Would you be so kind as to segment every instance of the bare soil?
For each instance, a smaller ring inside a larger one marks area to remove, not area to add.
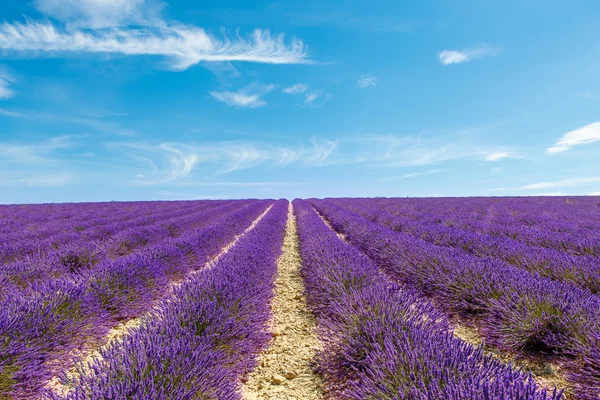
[[[310,364],[316,350],[320,348],[320,343],[315,333],[316,321],[306,304],[302,277],[300,273],[301,261],[296,230],[296,220],[290,203],[288,214],[288,219],[282,254],[278,262],[278,274],[275,293],[272,303],[273,317],[271,331],[273,339],[268,349],[260,355],[258,367],[250,374],[243,388],[244,397],[248,400],[263,399],[300,399],[305,400],[320,399],[324,396],[322,380],[312,369]]]

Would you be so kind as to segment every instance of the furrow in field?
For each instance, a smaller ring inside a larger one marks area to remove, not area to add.
[[[276,281],[275,295],[272,301],[272,322],[271,333],[273,338],[267,350],[260,354],[258,366],[250,375],[244,387],[244,395],[247,400],[262,399],[304,399],[308,400],[319,399],[323,397],[322,380],[313,371],[310,364],[317,349],[321,346],[315,332],[316,322],[306,303],[302,278],[300,274],[301,264],[296,227],[296,219],[293,212],[293,206],[289,203],[288,216],[282,254],[278,261],[278,275]]]

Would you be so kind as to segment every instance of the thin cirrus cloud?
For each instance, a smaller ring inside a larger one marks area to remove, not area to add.
[[[287,94],[290,94],[295,95],[304,93],[308,91],[309,90],[309,86],[305,84],[301,83],[297,83],[293,85],[284,89],[283,92]]]
[[[591,184],[600,182],[600,177],[585,177],[583,178],[574,178],[562,180],[554,181],[543,182],[525,185],[519,188],[521,190],[533,190],[554,188],[571,187],[583,186]]]
[[[600,141],[600,122],[596,122],[581,128],[565,133],[554,146],[547,148],[546,152],[552,154],[563,152],[571,149],[576,146]]]
[[[438,55],[440,62],[444,65],[458,64],[467,62],[484,57],[497,55],[500,51],[499,49],[493,46],[487,45],[481,45],[476,47],[468,49],[458,50],[445,50],[439,53]]]
[[[157,0],[33,0],[33,6],[44,15],[58,20],[70,27],[82,27],[95,29],[133,24],[138,26],[159,25],[164,25],[161,16],[165,3]]]
[[[4,67],[0,65],[0,99],[7,99],[13,97],[15,94],[14,90],[11,89],[12,84],[14,83],[14,78],[12,74]]]
[[[496,151],[489,153],[484,156],[484,160],[490,162],[495,162],[499,161],[503,159],[511,158],[515,158],[516,156],[513,151],[506,150],[502,150],[500,151]]]
[[[361,75],[359,79],[357,80],[356,85],[357,86],[364,89],[370,87],[374,87],[376,86],[378,81],[377,77],[371,74],[369,74],[363,75],[365,74]]]
[[[308,63],[308,50],[302,41],[294,38],[288,45],[284,40],[284,34],[273,35],[267,30],[255,30],[251,35],[244,37],[237,35],[234,41],[225,36],[222,40],[207,33],[201,28],[181,25],[161,27],[144,27],[135,29],[116,27],[99,30],[62,29],[49,22],[29,22],[23,23],[0,23],[0,49],[9,52],[28,57],[45,56],[54,56],[67,53],[98,53],[119,54],[135,56],[163,56],[168,60],[170,69],[183,70],[201,62],[216,62],[239,61],[276,64]]]
[[[504,153],[503,149],[488,149],[483,145],[476,145],[458,135],[446,137],[432,137],[385,135],[376,134],[368,135],[357,138],[356,142],[358,146],[356,159],[362,162],[371,163],[389,167],[410,167],[439,164],[445,162],[461,159],[468,159],[488,161],[489,155]],[[478,128],[482,131],[488,127]]]
[[[257,108],[265,106],[267,103],[262,97],[277,87],[274,85],[259,86],[261,85],[254,85],[247,88],[236,91],[209,91],[210,95],[217,100],[226,104],[232,107],[241,108]]]
[[[294,95],[295,96],[300,95],[304,95],[304,104],[311,106],[315,106],[322,105],[331,95],[320,89],[311,89],[309,85],[302,83],[297,83],[293,85],[283,89],[282,92],[286,94]],[[317,102],[318,99],[325,99],[321,102]]]
[[[120,153],[126,158],[133,160],[143,170],[138,170],[131,175],[136,177],[135,184],[142,185],[152,185],[182,182],[194,172],[198,170],[197,176],[204,178],[222,176],[240,170],[252,168],[260,164],[267,163],[279,167],[295,164],[313,167],[328,165],[328,160],[337,147],[337,141],[311,139],[309,147],[303,145],[295,147],[274,145],[252,142],[236,141],[209,143],[198,145],[190,143],[161,143],[156,145],[139,142],[120,142],[108,143],[107,147],[111,150],[111,154]]]

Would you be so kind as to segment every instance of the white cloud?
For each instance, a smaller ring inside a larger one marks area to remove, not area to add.
[[[544,182],[526,185],[521,187],[520,190],[532,190],[553,188],[564,187],[572,187],[583,186],[594,183],[600,183],[600,177],[587,177],[585,178],[574,178],[557,181]]]
[[[319,106],[326,102],[330,95],[322,90],[318,89],[312,91],[308,84],[298,83],[284,89],[283,93],[294,95],[304,95],[304,103],[309,106]],[[321,99],[324,101],[318,102],[315,101]]]
[[[588,193],[588,195],[593,196],[600,196],[600,191],[595,191]]]
[[[305,161],[312,165],[324,165],[326,161],[336,149],[338,146],[338,141],[327,140],[320,144],[314,137],[311,141],[313,148],[311,152],[306,156]]]
[[[14,78],[10,72],[4,67],[0,66],[0,99],[7,99],[13,97],[15,93],[10,87],[14,83]]]
[[[460,159],[486,160],[489,155],[503,151],[499,149],[486,149],[487,146],[479,146],[467,141],[462,135],[455,135],[443,137],[402,136],[392,135],[367,135],[357,138],[357,159],[361,162],[368,162],[391,167],[404,167],[430,165]]]
[[[25,23],[0,23],[0,49],[29,57],[48,56],[64,53],[108,53],[132,55],[162,56],[168,58],[170,69],[183,70],[200,62],[215,62],[238,61],[277,64],[307,63],[308,54],[307,49],[301,40],[293,39],[287,45],[282,34],[274,36],[267,30],[255,30],[252,34],[245,38],[238,35],[233,41],[226,37],[219,39],[207,33],[202,28],[180,25],[161,27],[124,28],[118,27],[99,30],[87,30],[75,29],[63,30],[48,22],[29,22]]]
[[[363,73],[357,81],[356,84],[358,87],[363,88],[373,87],[377,85],[378,79],[374,75],[370,74],[364,75]]]
[[[487,45],[482,45],[477,47],[469,49],[457,50],[446,50],[439,53],[440,62],[444,65],[457,64],[466,62],[474,60],[483,57],[496,55],[499,53],[500,49]]]
[[[490,162],[495,162],[503,159],[510,158],[514,158],[515,154],[511,151],[501,150],[503,151],[497,151],[489,153],[484,156],[484,160]]]
[[[63,22],[71,27],[82,27],[94,29],[127,25],[150,25],[161,24],[160,14],[165,3],[155,0],[34,0],[33,5],[43,14]]]
[[[166,151],[168,154],[168,159],[171,165],[171,169],[165,180],[169,181],[181,179],[187,176],[198,163],[200,160],[199,156],[196,154],[185,153],[184,151],[167,144],[161,144],[159,149]]]
[[[305,103],[309,105],[313,105],[317,99],[319,99],[323,94],[324,93],[320,90],[315,90],[307,93],[306,94],[305,99]]]
[[[308,85],[301,83],[297,83],[293,85],[284,89],[283,92],[289,94],[294,94],[292,95],[301,94],[307,92],[309,89]]]
[[[404,175],[398,176],[394,176],[380,179],[384,181],[402,179],[408,179],[426,175],[436,174],[442,172],[446,171],[446,169],[438,169],[434,170],[431,170],[423,172],[409,173]]]
[[[257,108],[265,106],[267,103],[262,97],[276,87],[273,85],[262,86],[258,85],[253,85],[249,87],[235,92],[233,91],[224,91],[220,92],[214,91],[209,92],[214,98],[232,107],[245,108]]]
[[[150,168],[145,171],[139,171],[139,164],[135,173],[137,180],[133,182],[140,185],[175,184],[182,182],[193,182],[188,179],[202,173],[202,178],[226,175],[235,171],[251,168],[263,163],[269,163],[274,166],[286,166],[293,163],[309,167],[328,165],[328,161],[338,145],[338,141],[312,139],[309,146],[289,147],[242,141],[234,141],[210,143],[198,145],[191,143],[176,142],[153,145],[140,142],[119,142],[107,143],[108,147],[114,151],[120,152],[126,157],[134,160]]]
[[[600,141],[600,122],[596,122],[575,130],[565,133],[554,146],[548,148],[546,153],[557,153],[566,151],[575,146],[591,143],[598,141]]]
[[[20,117],[24,117],[25,115],[21,113],[5,109],[1,108],[0,109],[0,116],[14,117],[18,118]]]
[[[10,183],[17,183],[22,184],[27,187],[59,187],[67,185],[73,181],[73,176],[71,173],[63,172],[58,172],[56,173],[49,173],[35,174],[30,177],[17,179]]]
[[[63,149],[67,149],[76,145],[72,139],[83,136],[63,135],[46,140],[41,142],[35,143],[24,144],[4,142],[0,142],[0,158],[8,159],[21,164],[31,164],[38,165],[52,160],[48,156],[57,151]]]

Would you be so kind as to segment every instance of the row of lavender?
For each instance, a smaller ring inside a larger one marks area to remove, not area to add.
[[[541,198],[471,198],[467,199],[445,198],[413,199],[362,199],[373,207],[391,208],[400,215],[423,222],[434,223],[484,234],[517,240],[530,245],[545,247],[575,255],[587,255],[598,256],[600,252],[600,245],[597,234],[600,229],[600,197],[555,197]]]
[[[5,240],[0,249],[0,262],[7,263],[20,260],[28,256],[41,256],[62,246],[75,242],[99,241],[110,237],[123,229],[146,225],[172,217],[183,215],[194,210],[207,209],[224,204],[220,202],[207,202],[201,201],[190,203],[184,206],[179,205],[175,207],[169,204],[160,206],[149,203],[136,211],[128,207],[116,211],[110,215],[94,213],[94,206],[90,204],[90,210],[66,218],[52,219],[36,229],[32,228],[26,221],[18,221],[20,226],[12,226],[12,230],[4,235]],[[7,220],[13,225],[16,220]],[[7,221],[2,221],[5,226]]]
[[[29,255],[15,261],[0,265],[0,281],[3,275],[12,284],[19,287],[28,287],[32,282],[50,278],[56,278],[71,273],[78,273],[95,267],[106,261],[131,254],[170,238],[176,238],[195,228],[208,224],[220,216],[249,204],[249,202],[240,201],[211,205],[201,204],[193,205],[186,209],[174,212],[170,211],[114,223],[110,224],[111,229],[103,229],[102,235],[91,237],[83,234],[74,239],[50,243],[45,242],[35,255]],[[0,297],[4,290],[0,289]],[[23,241],[27,242],[40,242],[34,241]]]
[[[309,304],[317,316],[324,347],[317,359],[318,370],[324,375],[335,398],[366,399],[534,399],[562,399],[561,392],[548,393],[538,388],[530,376],[514,370],[510,367],[484,355],[481,348],[475,348],[453,337],[447,319],[418,293],[388,280],[373,262],[354,247],[343,242],[323,222],[306,201],[295,200],[303,273]]]
[[[529,245],[506,237],[482,234],[471,231],[429,222],[425,222],[405,216],[404,208],[397,205],[403,202],[394,200],[373,202],[366,199],[332,199],[336,204],[378,223],[397,231],[406,233],[437,245],[455,247],[475,256],[482,257],[492,257],[515,266],[553,279],[572,283],[595,294],[600,294],[600,257],[592,256],[576,256],[550,248]],[[600,229],[593,239],[600,244]]]
[[[262,220],[211,268],[200,271],[187,280],[146,319],[142,325],[121,341],[102,351],[101,357],[79,367],[76,378],[64,377],[65,383],[72,388],[66,395],[47,393],[52,399],[112,399],[139,398],[159,400],[176,399],[242,399],[239,390],[240,378],[255,366],[257,353],[268,343],[267,325],[270,317],[270,300],[273,294],[277,266],[276,261],[282,246],[288,202],[280,199]]]
[[[203,226],[198,216],[202,211],[192,213],[188,218],[181,221],[182,225],[201,225],[194,229],[185,230],[176,237],[162,236],[158,239],[149,238],[142,251],[135,251],[125,256],[110,258],[88,268],[79,269],[74,273],[59,274],[57,278],[51,274],[24,287],[5,285],[10,289],[4,291],[0,309],[0,397],[5,396],[17,398],[37,398],[45,382],[58,371],[69,365],[71,351],[85,348],[99,342],[107,331],[120,321],[128,319],[148,309],[154,300],[163,294],[170,281],[201,267],[246,228],[271,205],[273,201],[251,201],[230,207],[226,204],[212,208],[210,217],[206,216]]]
[[[533,352],[542,352],[570,359],[570,379],[576,387],[577,397],[583,399],[597,399],[600,385],[600,300],[589,292],[569,284],[551,280],[491,258],[476,257],[460,249],[438,246],[405,233],[394,231],[346,210],[328,200],[310,200],[311,204],[328,219],[336,230],[345,234],[347,239],[372,259],[395,281],[415,289],[433,299],[437,305],[448,314],[459,314],[463,320],[477,325],[489,344],[502,350],[520,353]]]

